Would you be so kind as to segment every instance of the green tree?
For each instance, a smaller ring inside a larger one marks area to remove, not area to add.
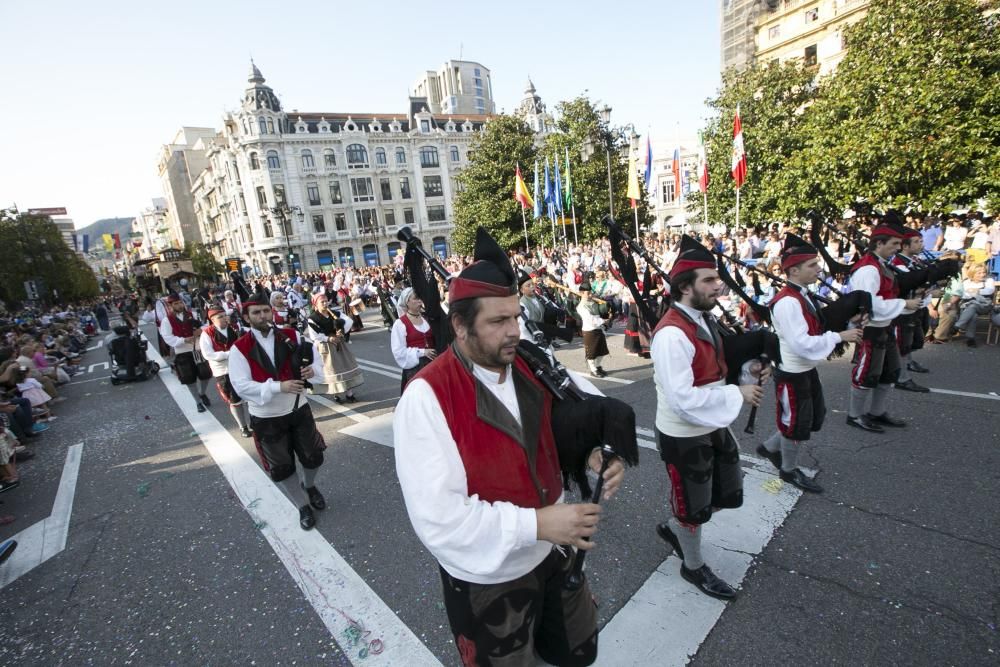
[[[984,196],[996,202],[1000,191],[1000,51],[996,48],[998,33],[996,17],[985,18],[976,0],[873,0],[866,18],[847,30],[848,52],[833,76],[823,83],[819,96],[805,117],[806,147],[792,158],[780,180],[788,197],[832,213],[851,205],[858,196],[880,205],[915,205],[927,210],[972,203]]]
[[[217,260],[206,244],[200,243],[187,242],[185,245],[185,253],[191,260],[194,273],[203,279],[210,280],[216,279],[225,272],[225,266]]]
[[[718,96],[707,101],[714,114],[703,133],[709,173],[708,205],[710,222],[733,226],[736,221],[736,194],[734,182],[731,176],[733,125],[736,109],[739,104],[748,166],[747,177],[740,193],[740,226],[766,223],[794,216],[797,204],[788,198],[776,179],[790,157],[804,146],[803,115],[816,94],[815,71],[796,62],[782,64],[771,63],[750,68],[738,73],[732,70],[726,73]],[[703,214],[703,198],[691,197],[687,206],[692,217],[700,220]]]

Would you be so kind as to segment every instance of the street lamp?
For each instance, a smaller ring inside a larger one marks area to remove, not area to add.
[[[293,277],[295,276],[295,268],[293,260],[294,256],[292,252],[290,241],[291,230],[288,224],[291,214],[303,215],[301,208],[297,206],[288,207],[286,204],[278,207],[272,207],[266,210],[272,215],[272,219],[276,216],[280,222],[284,238],[286,243],[287,257],[289,268],[288,274]]]
[[[599,117],[607,130],[606,139],[604,147],[606,151],[609,204],[609,214],[614,218],[613,205],[613,192],[611,166],[611,161],[610,157],[612,145],[612,137],[609,126],[611,111],[611,107],[606,104],[603,107],[597,110]],[[595,144],[593,138],[589,137],[584,142],[582,156],[584,160],[589,160],[595,151]]]

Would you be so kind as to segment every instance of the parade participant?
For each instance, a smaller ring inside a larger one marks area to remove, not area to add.
[[[838,333],[824,330],[822,311],[808,288],[817,281],[821,268],[817,249],[799,237],[789,232],[780,256],[781,267],[787,277],[787,282],[770,303],[773,325],[779,338],[781,360],[775,374],[777,432],[757,448],[758,453],[772,461],[780,470],[779,475],[782,480],[808,492],[821,493],[822,487],[803,473],[797,464],[803,443],[821,429],[826,411],[821,382],[815,366],[832,354],[838,342],[858,343],[863,329],[855,328]]]
[[[760,405],[764,390],[748,376],[770,373],[758,362],[746,362],[740,381],[751,384],[726,385],[728,369],[724,353],[724,343],[718,323],[709,311],[716,307],[722,287],[714,255],[686,234],[681,240],[681,251],[669,274],[673,304],[654,329],[651,347],[657,396],[656,425],[660,455],[666,466],[671,488],[671,518],[657,526],[658,535],[671,545],[682,562],[680,576],[707,595],[724,600],[734,598],[737,592],[712,571],[701,557],[702,528],[719,509],[740,507],[743,501],[742,478],[738,445],[729,428],[744,404]]]
[[[870,432],[883,433],[885,426],[900,428],[906,425],[904,420],[890,416],[887,411],[889,391],[898,378],[900,363],[899,353],[890,324],[906,309],[913,311],[920,307],[920,299],[912,298],[905,300],[898,297],[898,287],[894,271],[889,264],[890,259],[900,248],[904,232],[896,225],[882,221],[873,228],[866,253],[851,269],[850,285],[852,290],[863,290],[872,294],[872,311],[861,341],[856,348],[847,421],[848,425]]]
[[[399,318],[393,323],[390,334],[391,349],[395,360],[402,370],[401,385],[401,394],[410,379],[437,356],[434,337],[430,324],[423,316],[424,305],[422,301],[411,288],[405,288],[400,295],[399,304]]]
[[[357,400],[353,390],[364,383],[363,374],[345,338],[345,334],[351,330],[351,320],[343,315],[340,311],[330,309],[329,299],[325,293],[320,293],[313,296],[313,312],[309,315],[307,335],[314,343],[322,361],[324,384],[314,386],[315,393],[332,394],[336,402],[346,401],[352,403]],[[344,394],[343,400],[339,394]]]
[[[165,344],[172,349],[174,357],[174,370],[180,382],[189,387],[196,401],[198,412],[205,412],[210,403],[206,393],[208,380],[200,378],[194,353],[194,346],[198,343],[199,324],[180,297],[171,294],[166,300],[169,310],[159,326],[159,333]]]
[[[895,389],[924,393],[930,392],[928,388],[918,384],[911,377],[910,372],[925,373],[929,371],[911,358],[913,350],[922,348],[926,333],[923,324],[927,315],[926,306],[923,300],[923,290],[915,290],[904,297],[921,299],[921,307],[915,310],[904,308],[902,312],[893,322],[894,333],[901,360],[899,377],[894,385]],[[924,247],[924,241],[920,231],[905,227],[900,251],[892,257],[891,263],[897,270],[906,272],[922,268],[923,263],[918,257]]]
[[[599,378],[605,378],[607,374],[602,367],[603,359],[609,355],[604,329],[606,321],[600,314],[598,305],[591,297],[591,284],[587,279],[579,284],[581,299],[576,309],[577,313],[580,317],[584,351],[591,376]]]
[[[275,290],[270,293],[269,300],[273,315],[273,321],[276,326],[288,326],[294,328],[297,321],[295,310],[289,308],[286,301],[285,293],[280,291]]]
[[[235,322],[231,319],[231,324],[238,324],[240,316],[240,306],[232,290],[226,289],[223,294],[222,307],[230,318],[235,318]]]
[[[219,394],[228,405],[231,413],[241,430],[242,437],[250,437],[250,432],[246,405],[233,387],[228,374],[228,360],[231,348],[240,335],[230,324],[230,317],[221,307],[213,307],[208,310],[210,325],[203,330],[199,341],[202,357],[207,360],[214,376]]]
[[[237,394],[249,403],[250,422],[256,447],[265,470],[299,510],[300,527],[304,530],[311,530],[317,523],[312,509],[322,510],[326,508],[325,498],[315,485],[316,475],[324,460],[322,436],[318,433],[309,402],[302,399],[306,382],[313,378],[322,383],[322,370],[314,360],[313,365],[301,366],[301,339],[295,329],[272,327],[272,308],[264,301],[249,300],[243,303],[243,311],[249,325],[249,331],[241,336],[230,349],[228,361],[230,381]]]
[[[590,549],[601,509],[598,504],[563,504],[560,462],[553,436],[551,395],[533,376],[526,362],[518,354],[520,305],[518,301],[515,274],[505,254],[480,227],[477,235],[475,261],[449,284],[449,315],[456,337],[454,343],[408,384],[394,414],[394,440],[396,468],[410,520],[418,537],[440,564],[445,608],[464,665],[534,665],[539,657],[552,665],[589,665],[597,658],[597,614],[585,576],[580,587],[571,591],[564,586],[573,561],[572,551],[556,545]],[[613,496],[624,475],[622,463],[616,459],[604,474],[604,498]],[[590,469],[600,470],[600,450],[593,450],[588,459]]]

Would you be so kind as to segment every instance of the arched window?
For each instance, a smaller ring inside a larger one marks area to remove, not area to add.
[[[340,265],[343,268],[354,267],[354,262],[353,249],[350,247],[343,247],[338,250],[338,257]]]
[[[259,125],[259,129],[261,134],[267,134],[267,128],[266,119],[263,117],[259,117],[258,121]]]
[[[347,147],[346,152],[348,168],[368,168],[368,157],[366,148],[360,144],[352,144]]]
[[[397,147],[395,151],[395,161],[398,166],[402,166],[407,164],[406,152],[403,147]]]
[[[433,238],[432,243],[433,252],[438,256],[442,262],[446,259],[448,252],[447,238],[440,236]]]
[[[328,270],[332,268],[334,263],[332,250],[322,250],[317,252],[317,260],[320,270]]]
[[[450,146],[450,158],[451,162],[456,163],[460,161],[460,154],[459,150],[457,146]]]
[[[280,169],[280,159],[277,151],[269,150],[267,153],[267,165],[269,169]]]
[[[268,118],[267,121],[268,133],[274,134],[274,125],[272,119]]]
[[[421,166],[426,168],[429,167],[439,167],[439,160],[437,148],[430,146],[426,146],[420,149],[420,158]]]
[[[314,168],[315,164],[311,150],[307,149],[303,149],[301,153],[302,167],[305,168]]]
[[[365,244],[362,250],[364,262],[366,266],[379,266],[381,263],[379,249],[375,244]]]
[[[249,157],[250,168],[253,170],[259,169],[259,163],[258,156],[256,152],[250,152],[248,157]]]
[[[385,149],[381,147],[375,149],[375,161],[378,166],[387,166],[387,161]]]
[[[324,152],[324,165],[327,167],[336,167],[336,155],[332,149],[325,149]]]

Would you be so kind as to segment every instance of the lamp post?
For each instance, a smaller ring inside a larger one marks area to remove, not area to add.
[[[606,153],[608,186],[609,204],[609,214],[614,218],[613,203],[613,191],[611,165],[611,161],[610,157],[612,145],[612,137],[609,129],[608,129],[604,146]],[[589,137],[585,140],[583,147],[582,156],[584,160],[589,160],[595,151],[595,144],[593,139]],[[597,110],[600,118],[606,129],[609,127],[611,111],[611,107],[606,104],[602,108]]]
[[[286,205],[268,208],[273,220],[276,216],[281,226],[286,245],[286,255],[289,269],[288,274],[293,277],[295,276],[294,255],[292,251],[290,240],[291,231],[288,224],[291,214],[303,215],[301,208],[297,206],[290,207]]]

